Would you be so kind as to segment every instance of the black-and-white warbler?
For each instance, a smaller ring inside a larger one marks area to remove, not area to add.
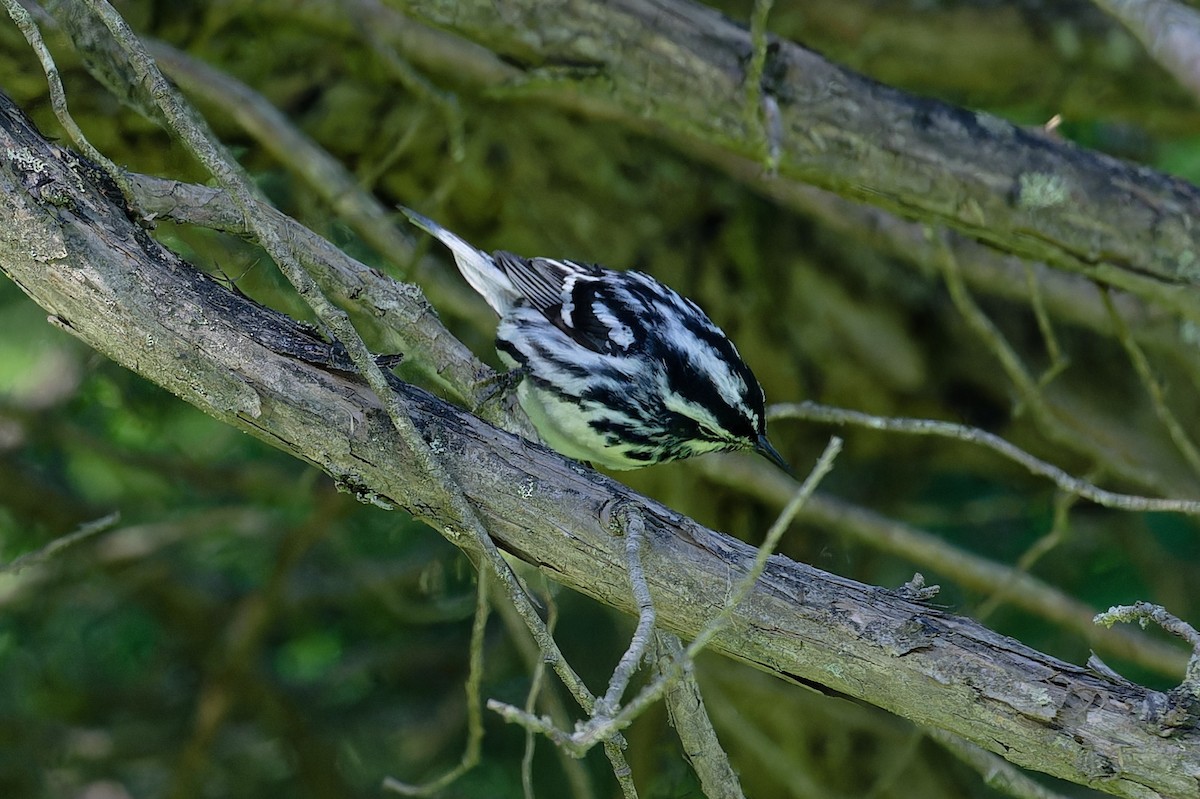
[[[401,207],[408,219],[449,247],[463,276],[500,316],[496,344],[501,360],[524,375],[517,389],[519,402],[546,443],[564,455],[615,469],[631,469],[714,451],[752,449],[786,471],[791,470],[766,437],[763,389],[732,343],[698,306],[648,275],[635,271],[616,272],[599,266],[548,258],[523,258],[501,250],[489,255],[426,217]]]

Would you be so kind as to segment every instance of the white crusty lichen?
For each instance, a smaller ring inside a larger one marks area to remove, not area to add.
[[[1047,208],[1065,204],[1070,200],[1069,186],[1066,179],[1057,174],[1042,172],[1027,172],[1020,175],[1018,182],[1018,207],[1029,209]]]

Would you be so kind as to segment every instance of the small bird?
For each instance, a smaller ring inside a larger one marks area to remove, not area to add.
[[[500,317],[495,344],[501,360],[519,376],[518,401],[545,442],[561,454],[616,470],[627,470],[715,451],[752,449],[788,473],[792,470],[766,437],[763,389],[732,343],[697,305],[648,275],[633,270],[621,272],[569,260],[521,257],[502,250],[488,255],[425,216],[399,206],[412,223],[449,247],[463,276]]]

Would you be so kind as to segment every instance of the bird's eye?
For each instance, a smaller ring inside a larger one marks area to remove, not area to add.
[[[695,420],[687,416],[681,415],[675,415],[670,424],[669,429],[671,434],[675,437],[684,440],[703,438],[707,438],[707,434]]]

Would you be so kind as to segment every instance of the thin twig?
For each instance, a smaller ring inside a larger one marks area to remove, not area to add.
[[[1192,655],[1189,660],[1180,688],[1200,700],[1200,631],[1172,614],[1160,605],[1142,601],[1132,605],[1114,606],[1107,611],[1096,615],[1094,623],[1108,627],[1118,622],[1138,622],[1143,629],[1151,622],[1188,643],[1192,648]]]
[[[69,112],[64,88],[56,65],[42,37],[36,22],[27,10],[16,0],[3,0],[6,10],[37,56],[46,76],[53,112],[75,146],[92,161],[101,166],[120,188],[127,198],[133,197],[124,171],[91,144]]]
[[[780,540],[796,516],[815,491],[818,485],[830,471],[843,445],[843,440],[835,435],[830,440],[810,473],[778,515],[758,549],[751,568],[736,588],[732,597],[721,611],[693,640],[684,653],[690,659],[694,659],[710,640],[728,624],[741,604],[752,591]]]
[[[1146,602],[1138,602],[1131,605],[1114,606],[1095,617],[1095,623],[1109,627],[1118,622],[1137,622],[1144,628],[1152,622],[1188,643],[1196,653],[1200,654],[1200,632],[1159,605]]]
[[[390,260],[397,270],[415,268],[414,274],[404,277],[419,277],[424,290],[443,311],[453,310],[469,319],[483,306],[476,294],[453,279],[443,269],[431,267],[434,261],[413,259],[414,245],[396,228],[394,211],[364,189],[346,167],[312,139],[252,87],[165,43],[152,40],[145,44],[165,72],[191,96],[200,98],[222,112],[298,178],[373,249]]]
[[[1155,376],[1145,353],[1133,338],[1125,321],[1117,309],[1108,288],[1101,285],[1101,295],[1118,339],[1124,348],[1133,366],[1148,394],[1156,414],[1167,431],[1169,436],[1194,473],[1200,478],[1200,452],[1166,402],[1165,393],[1162,386]]]
[[[536,682],[539,674],[545,675],[546,670],[545,656],[528,633],[527,627],[513,604],[497,583],[493,581],[492,606],[502,620],[517,651]],[[554,752],[566,776],[571,795],[577,799],[595,799],[596,793],[589,774],[581,761],[568,755],[563,749],[552,747]],[[567,725],[570,716],[564,703],[554,687],[546,683],[542,678],[542,688],[536,695],[537,705],[560,726]],[[544,586],[537,594],[546,611],[547,630],[552,634],[556,628],[559,612],[556,601],[548,586]],[[534,713],[534,707],[527,703],[525,710]]]
[[[769,174],[777,173],[781,152],[781,121],[777,102],[764,88],[763,84],[768,48],[767,22],[774,0],[755,0],[750,22],[752,53],[746,72],[745,84],[746,94],[746,113],[750,129],[758,131],[763,145],[764,160]]]
[[[671,666],[660,678],[644,688],[611,722],[612,729],[618,730],[627,726],[651,704],[659,699],[671,684],[715,636],[727,626],[744,600],[753,590],[780,540],[797,514],[830,470],[842,446],[842,438],[832,437],[812,470],[771,526],[758,549],[751,567],[741,579],[721,611],[705,626],[684,651],[684,657]]]
[[[651,642],[656,618],[656,614],[641,558],[641,548],[646,538],[644,520],[636,509],[626,508],[615,521],[624,531],[626,561],[632,590],[639,617],[638,623],[627,648],[614,670],[604,697],[597,702],[594,716],[609,715],[616,711],[633,676],[639,667]]]
[[[21,555],[8,564],[0,565],[0,575],[14,575],[27,568],[44,563],[69,548],[89,538],[114,527],[120,521],[120,512],[114,512],[103,517],[83,523],[73,531],[52,540],[37,550]]]
[[[614,768],[614,775],[622,792],[623,799],[637,799],[638,795],[632,776],[632,770],[626,762],[623,768]],[[624,763],[624,755],[615,738],[604,741],[604,747],[605,753],[614,764],[617,762],[617,755]]]
[[[346,304],[353,303],[370,308],[368,323],[377,323],[376,337],[399,346],[408,361],[426,367],[426,376],[440,388],[451,390],[463,406],[480,409],[477,414],[497,426],[530,437],[534,430],[517,412],[516,399],[484,403],[484,382],[495,373],[447,330],[419,286],[398,282],[354,259],[322,237],[266,203],[259,203],[257,211],[273,221],[297,250],[299,258],[325,291]],[[219,189],[133,173],[131,179],[138,207],[151,216],[218,230],[252,240],[255,236],[226,193]]]
[[[1046,307],[1042,290],[1033,263],[1023,260],[1027,289],[1037,325],[1045,344],[1050,363],[1037,382],[1039,388],[1044,388],[1069,365],[1069,361],[1063,354]]]
[[[967,324],[988,347],[1000,363],[1005,373],[1014,384],[1022,403],[1027,404],[1037,417],[1043,417],[1056,422],[1040,391],[1014,349],[1010,345],[996,326],[977,305],[971,296],[959,269],[955,255],[945,240],[945,232],[938,235],[930,231],[930,236],[935,236],[941,256],[939,263],[947,289],[952,301]],[[1066,432],[1055,426],[1054,432],[1066,437]]]
[[[1123,454],[1105,447],[1095,439],[1084,436],[1065,423],[1056,409],[1051,406],[1011,345],[992,321],[975,302],[964,281],[955,256],[943,233],[928,230],[927,234],[936,242],[938,253],[937,261],[951,300],[968,326],[992,353],[1015,388],[1019,402],[1014,414],[1019,415],[1026,407],[1038,429],[1049,439],[1076,452],[1084,453],[1108,466],[1122,476],[1146,487],[1157,487],[1166,483],[1162,476],[1147,467],[1132,463]]]
[[[1161,511],[1200,515],[1200,500],[1156,498],[1112,492],[1098,487],[1086,480],[1071,475],[1053,464],[1043,461],[997,435],[978,428],[937,420],[896,417],[883,417],[806,401],[772,405],[768,411],[769,420],[787,418],[843,425],[849,424],[876,430],[915,435],[926,435],[953,439],[985,447],[1023,466],[1032,473],[1050,479],[1061,491],[1082,497],[1102,506],[1129,511]]]
[[[1070,528],[1069,513],[1078,496],[1059,491],[1054,503],[1053,518],[1050,530],[1031,545],[1017,561],[1008,579],[1005,583],[997,587],[978,608],[973,617],[982,622],[988,618],[1007,598],[1020,576],[1028,574],[1035,564],[1045,555],[1060,545],[1065,539]]]
[[[739,779],[717,737],[690,664],[687,665],[665,694],[664,699],[671,722],[680,740],[684,754],[699,779],[704,797],[708,799],[745,799]],[[678,636],[660,631],[655,636],[657,650],[656,659],[661,672],[683,656],[683,646]]]
[[[488,598],[489,570],[480,568],[477,572],[477,589],[475,613],[469,649],[469,670],[465,686],[468,730],[466,743],[459,764],[439,777],[422,784],[408,784],[387,776],[383,784],[384,788],[406,796],[432,796],[456,781],[478,764],[484,732],[482,717],[481,685],[484,666],[484,645],[490,606]]]
[[[814,738],[820,741],[819,746],[826,746],[835,741],[823,730],[815,736],[808,728],[820,724],[820,720],[801,716],[797,719],[780,720],[796,707],[795,696],[780,701],[755,703],[757,711],[751,719],[738,706],[748,704],[744,685],[730,677],[728,669],[722,669],[719,678],[707,677],[704,688],[711,698],[711,712],[723,731],[739,752],[752,759],[743,771],[766,771],[782,790],[777,794],[795,799],[822,799],[840,794],[818,781],[817,774],[822,770],[812,768],[810,759],[797,753],[808,751],[804,740]],[[842,717],[829,725],[830,731],[839,730],[842,735],[852,734],[853,727]],[[774,735],[772,728],[787,730],[787,735]]]
[[[521,775],[524,799],[535,799],[532,770],[533,759],[537,740],[532,731],[526,730],[525,747],[521,762]],[[544,661],[539,657],[535,663],[524,707],[525,713],[533,713],[543,686],[546,671]],[[551,597],[546,596],[545,601],[547,608],[547,627],[552,635],[558,620],[558,607]]]
[[[935,728],[928,728],[923,731],[948,751],[979,773],[986,785],[1000,792],[1017,799],[1067,799],[1064,795],[1048,789],[1029,777],[1019,769],[1001,758],[954,734]]]

